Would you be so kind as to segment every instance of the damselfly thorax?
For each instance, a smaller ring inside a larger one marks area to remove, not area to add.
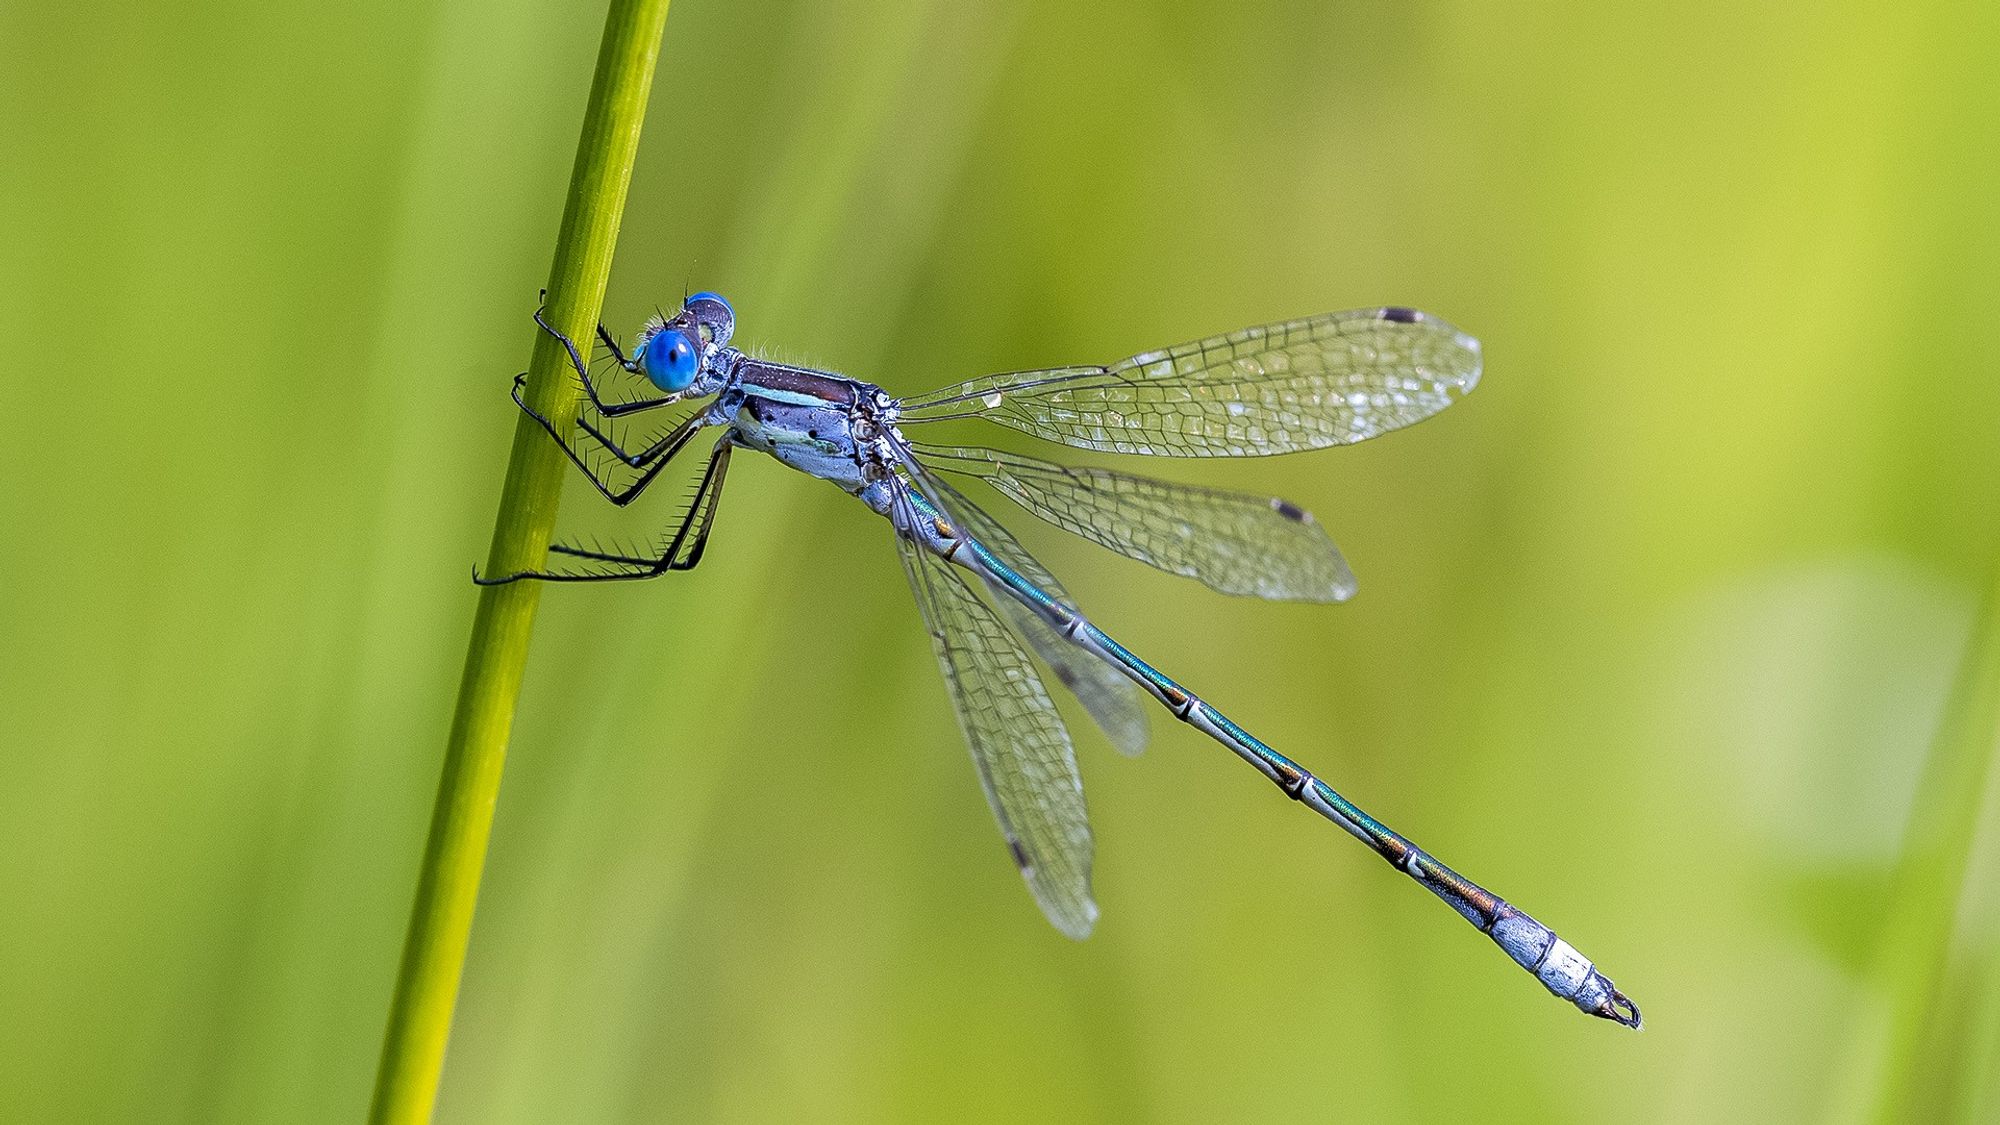
[[[729,415],[727,437],[741,446],[766,453],[785,465],[834,484],[851,493],[859,493],[872,481],[880,481],[891,465],[892,452],[883,440],[887,426],[885,418],[891,400],[876,386],[836,375],[746,358],[734,365],[731,389],[741,401]]]

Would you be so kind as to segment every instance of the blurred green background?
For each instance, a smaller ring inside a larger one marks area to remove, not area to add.
[[[1432,309],[1484,339],[1487,381],[1444,417],[1363,447],[1256,463],[1168,463],[1160,473],[1282,493],[1319,513],[1362,577],[1346,607],[1252,604],[1215,595],[1010,518],[1106,627],[1402,831],[1559,929],[1644,1005],[1649,1030],[1635,1037],[1558,1004],[1441,906],[1197,735],[1159,717],[1152,751],[1128,763],[1074,722],[1099,836],[1097,936],[1072,944],[1046,925],[1004,857],[882,523],[826,485],[741,457],[704,567],[650,584],[552,589],[543,602],[439,1111],[442,1120],[1291,1120],[1786,1120],[1835,1116],[1881,1000],[1867,970],[1915,791],[1990,581],[2000,529],[1996,13],[1993,4],[825,3],[676,3],[605,318],[622,333],[691,287],[730,295],[744,346],[916,391],[986,371],[1107,358],[1252,323],[1387,301]],[[591,4],[355,3],[0,7],[0,321],[14,357],[0,513],[0,1119],[349,1122],[364,1113],[509,436],[508,377],[525,364],[601,23]],[[1934,1096],[1975,1118],[1993,1108],[1999,851],[1990,823],[1974,841],[1934,1054],[1966,1061]]]

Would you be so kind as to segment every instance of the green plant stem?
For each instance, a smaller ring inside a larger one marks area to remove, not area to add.
[[[371,1117],[374,1122],[411,1123],[429,1121],[436,1099],[507,747],[541,583],[519,582],[481,589],[378,1072]],[[548,286],[548,320],[573,340],[592,340],[600,312],[668,7],[668,0],[611,0]],[[546,557],[566,467],[564,455],[534,421],[522,415],[517,424],[486,570],[499,575],[541,567]],[[574,418],[578,389],[559,341],[537,331],[526,392],[529,403],[562,428]]]

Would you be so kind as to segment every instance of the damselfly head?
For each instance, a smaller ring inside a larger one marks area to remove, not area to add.
[[[729,302],[710,292],[699,292],[685,301],[675,315],[650,320],[632,341],[632,370],[639,372],[669,394],[709,394],[714,377],[723,365],[715,361],[736,328],[736,317]]]
[[[733,333],[733,312],[726,301],[714,293],[702,292],[687,298],[682,309],[670,318],[649,323],[636,340],[635,368],[667,394],[706,393],[697,385],[705,371],[713,372],[712,363]]]
[[[704,291],[685,298],[683,313],[705,338],[708,344],[717,349],[726,345],[733,333],[733,310],[727,301],[716,293]]]

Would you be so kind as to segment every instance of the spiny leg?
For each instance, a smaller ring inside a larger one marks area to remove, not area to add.
[[[696,567],[702,559],[714,522],[724,484],[728,462],[735,442],[726,434],[717,443],[706,468],[696,497],[700,513],[686,556],[672,565],[669,569],[690,570]],[[678,552],[689,529],[685,520],[665,556],[670,559]]]
[[[606,403],[600,397],[578,348],[572,340],[553,326],[544,318],[542,309],[538,308],[534,314],[534,320],[541,329],[559,341],[567,352],[594,409],[607,417],[616,417],[681,401],[678,395],[671,395],[622,403]],[[596,333],[610,349],[620,368],[637,373],[636,363],[627,358],[609,332],[599,323]]]
[[[662,552],[656,557],[626,555],[552,543],[550,551],[575,557],[642,567],[651,575],[671,570],[691,570],[699,564],[712,529],[725,481],[728,462],[734,444],[726,435],[716,445],[692,496],[682,521]]]
[[[638,453],[628,453],[617,441],[580,414],[576,420],[578,427],[621,461],[634,468],[643,468],[669,447],[677,430],[656,441]]]
[[[700,562],[714,522],[733,444],[726,435],[716,443],[683,518],[659,555],[649,556],[584,548],[565,544],[550,544],[549,551],[572,558],[626,568],[618,571],[565,572],[561,571],[525,571],[488,579],[474,574],[476,585],[500,585],[523,579],[571,582],[606,581],[651,578],[670,571],[693,569]]]
[[[639,454],[628,454],[596,429],[580,419],[578,425],[609,452],[631,467],[644,470],[631,485],[615,489],[600,476],[597,470],[585,462],[569,441],[563,438],[550,420],[527,403],[522,394],[526,375],[515,376],[512,397],[517,406],[535,420],[564,451],[570,460],[608,500],[621,507],[630,504],[657,476],[666,465],[706,423],[702,413],[691,416]]]
[[[596,332],[601,341],[610,351],[613,357],[621,368],[631,370],[634,365],[623,352],[621,347],[613,335],[601,323],[597,325]]]

